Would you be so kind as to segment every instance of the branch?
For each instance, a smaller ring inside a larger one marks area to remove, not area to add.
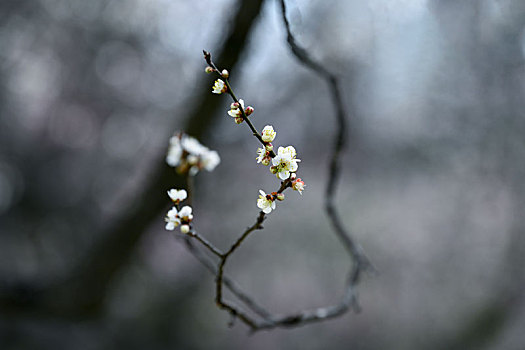
[[[338,126],[336,140],[333,146],[329,169],[329,175],[325,193],[325,209],[335,232],[346,248],[353,262],[352,268],[349,274],[343,298],[338,304],[311,310],[307,310],[283,316],[273,316],[263,308],[256,304],[243,292],[237,289],[231,292],[241,300],[248,300],[247,306],[264,319],[261,321],[257,321],[236,305],[228,301],[223,300],[223,284],[232,289],[225,283],[224,268],[228,259],[253,231],[263,229],[262,224],[266,217],[265,213],[261,211],[253,225],[247,228],[232,245],[227,252],[222,254],[210,243],[200,238],[194,234],[190,234],[212,253],[220,257],[219,263],[216,269],[211,266],[208,260],[199,259],[208,269],[216,275],[216,303],[218,307],[229,312],[232,317],[241,319],[253,331],[285,327],[299,326],[312,322],[321,321],[340,316],[352,308],[357,312],[360,311],[356,294],[356,287],[359,282],[362,271],[374,269],[364,254],[362,249],[352,238],[343,225],[335,208],[335,192],[338,178],[340,174],[340,156],[344,147],[347,127],[346,122],[346,115],[337,78],[322,66],[311,59],[306,50],[300,47],[291,33],[287,19],[284,1],[281,1],[283,17],[287,32],[287,39],[292,51],[301,62],[319,74],[328,82],[333,102],[336,112]],[[203,51],[206,62],[219,76],[226,86],[226,91],[236,103],[240,104],[229,82],[227,73],[222,73],[214,63],[209,52]],[[244,112],[244,108],[240,107],[242,121],[246,121],[253,134],[263,146],[267,144]],[[286,188],[291,187],[291,179],[284,180],[276,193],[282,193]],[[273,152],[272,157],[276,156]]]

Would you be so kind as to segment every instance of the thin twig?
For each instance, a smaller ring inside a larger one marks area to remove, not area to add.
[[[223,284],[240,300],[251,310],[260,316],[264,319],[270,319],[271,316],[269,312],[267,311],[250,297],[242,289],[238,284],[226,275],[223,275]],[[191,254],[207,269],[214,275],[217,275],[217,267],[215,262],[210,259],[210,258],[194,245],[193,240],[188,236],[184,236],[186,245]]]
[[[238,99],[234,93],[229,82],[229,79],[224,77],[213,61],[212,62],[211,53],[207,52],[208,51],[203,50],[204,57],[208,65],[213,68],[220,78],[223,80],[227,87],[227,93],[231,96],[234,101],[239,104],[239,110],[241,111],[242,117],[251,130],[253,135],[260,141],[264,147],[267,143],[263,140],[261,135],[254,126],[246,114]],[[273,150],[269,152],[272,158],[276,156]]]

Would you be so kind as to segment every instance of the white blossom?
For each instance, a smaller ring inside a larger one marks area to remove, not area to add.
[[[186,199],[187,198],[187,194],[186,190],[182,189],[183,190],[171,189],[167,192],[172,201],[176,203],[180,202]]]
[[[258,148],[257,150],[257,154],[258,156],[256,157],[257,163],[261,163],[266,166],[270,164],[271,160],[270,152],[268,151],[264,148]]]
[[[220,157],[217,151],[209,150],[208,151],[204,153],[201,157],[201,161],[203,168],[210,172],[214,170],[216,166],[220,163]]]
[[[208,171],[212,171],[220,162],[220,158],[217,152],[209,149],[193,137],[183,134],[173,136],[170,140],[170,144],[166,158],[166,162],[171,166],[176,167],[179,172],[184,173],[188,172],[192,176],[197,174],[201,169],[205,169]]]
[[[217,79],[214,84],[212,91],[213,93],[217,94],[221,94],[227,91],[227,87],[222,79]]]
[[[228,111],[228,114],[232,117],[242,117],[242,113],[240,108],[242,108],[243,111],[244,109],[244,103],[243,99],[239,99],[239,103],[232,103],[230,107],[230,111]]]
[[[298,178],[292,182],[292,189],[298,191],[302,196],[302,192],[304,189],[305,185],[304,181],[301,180],[301,178]]]
[[[271,142],[275,139],[276,135],[276,133],[271,125],[267,125],[263,128],[262,133],[262,140],[265,142]]]
[[[260,194],[257,203],[257,207],[261,209],[265,214],[269,214],[272,210],[275,210],[276,206],[275,202],[272,196],[273,195],[267,195],[264,191],[260,190],[259,191]]]
[[[174,230],[175,227],[179,226],[181,222],[177,214],[178,214],[177,210],[174,206],[167,214],[165,218],[165,220],[166,224],[165,229],[170,231]]]
[[[192,208],[189,206],[183,206],[178,213],[178,217],[184,222],[190,222],[193,218],[192,212]]]
[[[179,165],[183,151],[180,138],[178,135],[177,135],[170,137],[169,143],[168,154],[167,152],[166,160],[167,164],[173,167]]]
[[[277,155],[272,159],[272,164],[271,171],[277,175],[281,180],[285,180],[289,178],[291,172],[295,172],[298,167],[297,163],[301,160],[295,158],[296,154],[295,148],[292,145],[287,147],[279,147]]]
[[[198,156],[207,151],[208,151],[208,148],[204,146],[195,138],[185,134],[182,137],[181,141],[181,145],[183,149],[193,156]]]

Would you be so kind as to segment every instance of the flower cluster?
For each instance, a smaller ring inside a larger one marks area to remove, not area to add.
[[[165,218],[166,226],[165,225],[166,230],[173,230],[180,225],[180,229],[182,233],[187,234],[191,229],[190,224],[193,218],[192,212],[192,208],[189,206],[185,206],[178,210],[177,205],[182,201],[187,198],[187,192],[183,190],[172,189],[168,191],[168,195],[175,204],[168,212]]]
[[[279,147],[276,155],[274,152],[272,143],[276,136],[276,132],[271,125],[266,125],[263,129],[260,135],[256,135],[264,147],[257,149],[257,162],[270,167],[270,171],[274,174],[282,181],[281,188],[278,193],[274,192],[267,194],[261,190],[257,201],[257,205],[266,215],[276,208],[275,200],[284,200],[283,190],[289,187],[297,191],[302,195],[305,185],[304,181],[299,178],[296,179],[296,173],[300,159],[296,159],[296,151],[293,146]],[[234,100],[230,106],[230,110],[226,113],[234,118],[237,124],[241,124],[254,110],[251,106],[246,107],[243,99],[237,99],[231,90],[228,91],[228,83],[220,79],[216,79],[212,92],[218,94],[228,92]],[[209,62],[209,54],[205,52],[205,58],[211,66],[206,67],[206,73],[217,72],[223,79],[228,79],[229,75],[227,71],[220,72],[213,64]],[[248,120],[249,127],[255,132],[255,129]]]
[[[176,168],[179,173],[183,174],[187,173],[192,176],[196,175],[201,169],[212,171],[220,162],[220,158],[217,152],[209,149],[201,144],[193,137],[181,133],[170,138],[170,144],[166,158],[167,164]]]
[[[244,121],[243,112],[244,110],[244,115],[248,116],[252,114],[254,110],[254,108],[250,106],[249,106],[245,108],[244,105],[244,100],[239,98],[238,102],[235,102],[231,103],[229,112],[228,113],[231,117],[235,118],[235,122],[238,124],[242,123]]]
[[[286,147],[279,147],[277,155],[272,159],[272,166],[270,167],[270,171],[283,181],[289,178],[291,173],[297,172],[298,166],[297,162],[300,162],[300,159],[296,159],[296,152],[294,146],[290,146]]]

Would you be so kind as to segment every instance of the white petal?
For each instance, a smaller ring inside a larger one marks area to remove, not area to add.
[[[186,217],[191,216],[192,212],[192,208],[189,206],[183,206],[179,212],[179,217]]]
[[[266,193],[264,191],[260,190],[259,189],[259,193],[264,197],[266,196]]]
[[[175,218],[178,212],[176,208],[174,206],[172,209],[168,211],[167,215],[170,219]]]
[[[262,210],[265,214],[269,214],[272,210],[272,208],[270,207],[268,207]]]
[[[166,230],[170,230],[170,231],[174,230],[175,226],[173,222],[168,222],[165,227]]]
[[[286,180],[290,175],[289,171],[285,171],[287,170],[284,171],[280,171],[278,175],[281,180]]]

